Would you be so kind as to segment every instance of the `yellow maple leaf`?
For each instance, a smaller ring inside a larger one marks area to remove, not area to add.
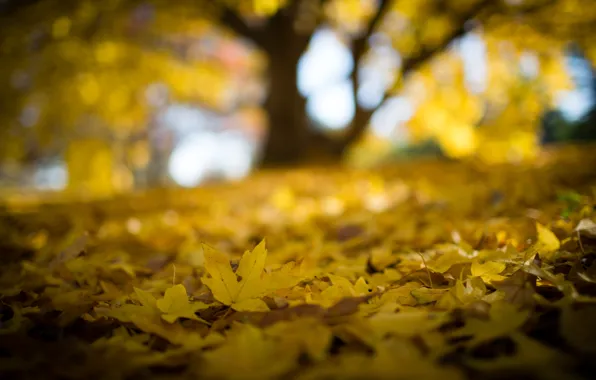
[[[134,287],[134,290],[137,297],[141,305],[156,308],[156,300],[154,296],[151,293],[141,289]]]
[[[309,302],[316,303],[326,307],[330,307],[341,299],[347,297],[356,297],[370,294],[371,290],[369,285],[368,285],[363,277],[361,277],[353,284],[346,278],[341,276],[330,274],[326,275],[330,279],[332,284],[323,289],[319,295],[313,299],[310,299]],[[324,286],[324,282],[319,285]]]
[[[226,256],[219,252],[205,245],[203,248],[205,257],[205,269],[208,275],[202,276],[202,281],[211,291],[215,299],[237,311],[265,311],[269,310],[268,306],[259,298],[269,292],[279,289],[292,286],[300,280],[296,278],[291,282],[278,280],[277,276],[263,273],[267,252],[264,240],[251,251],[245,252],[240,261],[237,269],[234,273]]]
[[[463,263],[469,262],[470,259],[463,255],[462,254],[459,249],[452,249],[440,255],[434,260],[427,262],[427,268],[435,272],[439,273],[443,273],[449,270],[453,265]]]
[[[448,290],[436,303],[436,307],[440,309],[450,309],[462,305],[466,305],[482,299],[486,295],[487,289],[485,284],[481,278],[477,277],[469,277],[464,281],[460,280],[456,280],[455,285]]]
[[[287,263],[283,265],[278,269],[269,273],[268,278],[269,285],[267,291],[274,291],[278,289],[291,288],[303,279],[303,273],[305,272],[302,267],[302,263],[298,264],[297,262],[293,261]]]
[[[481,277],[483,281],[487,282],[494,281],[498,281],[503,280],[504,276],[498,275],[506,268],[506,264],[501,262],[495,261],[486,261],[474,260],[471,265],[471,275],[477,277]]]
[[[354,294],[353,284],[346,278],[338,275],[328,274],[327,276],[331,281],[332,285],[324,291],[324,292],[335,287],[338,289],[339,293],[341,293],[345,296],[350,296]]]
[[[191,311],[199,305],[189,303],[184,286],[180,284],[166,290],[165,296],[158,300],[149,292],[135,287],[134,291],[141,305],[133,304],[125,304],[118,307],[97,307],[93,309],[98,316],[113,318],[125,323],[131,323],[144,332],[157,335],[173,343],[189,348],[198,348],[211,343],[212,339],[217,339],[217,336],[202,338],[200,334],[186,329],[180,324],[171,323],[180,317],[204,321],[195,316]]]
[[[138,312],[143,312],[143,314],[155,314],[160,315],[163,320],[172,323],[179,318],[186,318],[196,320],[207,323],[195,315],[196,310],[206,309],[210,306],[200,302],[190,303],[185,288],[181,283],[166,290],[163,298],[157,299],[149,292],[135,287],[134,290],[137,297],[142,306],[130,305],[122,305],[125,306],[136,307]],[[125,313],[130,311],[126,309]]]
[[[439,300],[449,289],[436,289],[421,287],[422,288],[413,289],[410,294],[414,297],[419,305],[428,304]]]
[[[170,323],[174,323],[179,318],[187,318],[207,323],[204,320],[196,316],[195,312],[202,309],[208,308],[209,306],[201,302],[190,303],[185,288],[182,284],[178,284],[166,290],[163,298],[156,301],[156,306],[163,313],[162,319]]]
[[[546,227],[537,222],[536,227],[538,238],[537,246],[540,251],[544,256],[549,257],[556,251],[560,248],[560,242],[553,232]]]

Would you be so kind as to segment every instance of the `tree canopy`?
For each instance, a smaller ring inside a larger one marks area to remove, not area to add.
[[[112,0],[103,2],[38,0],[25,2],[9,1],[0,9],[3,26],[0,38],[0,82],[4,84],[0,109],[3,159],[26,159],[43,150],[58,153],[73,136],[121,140],[144,139],[161,107],[173,102],[197,104],[226,114],[240,108],[262,108],[268,116],[269,130],[264,149],[264,162],[285,162],[307,158],[313,151],[324,150],[338,156],[357,140],[366,144],[366,132],[374,111],[395,96],[406,98],[415,114],[405,125],[412,141],[435,139],[449,157],[475,156],[487,161],[530,158],[537,149],[540,115],[554,107],[559,93],[574,86],[566,60],[566,50],[573,45],[593,63],[596,59],[593,35],[596,23],[596,7],[591,0],[446,0],[341,0],[160,1]],[[356,111],[350,126],[334,134],[313,129],[305,113],[305,100],[296,87],[296,66],[308,47],[313,32],[322,27],[332,28],[350,49],[355,64],[351,75]],[[465,36],[475,36],[483,46],[486,65],[481,83],[471,83],[458,41]],[[383,96],[373,105],[362,100],[362,95],[375,79]],[[213,49],[215,41],[226,48]]]

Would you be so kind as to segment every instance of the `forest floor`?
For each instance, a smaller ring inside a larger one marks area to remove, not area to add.
[[[596,148],[565,148],[551,152],[532,165],[487,167],[471,163],[420,161],[366,171],[324,168],[262,173],[237,183],[186,190],[156,190],[108,200],[25,204],[5,203],[0,218],[0,378],[7,379],[278,379],[331,379],[335,378],[424,379],[506,378],[513,379],[588,379],[596,368]]]

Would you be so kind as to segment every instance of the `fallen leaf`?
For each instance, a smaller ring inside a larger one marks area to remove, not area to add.
[[[596,238],[596,223],[595,223],[590,219],[582,219],[578,224],[575,229],[575,231],[579,232],[582,236],[583,235],[587,236],[591,238]]]
[[[298,280],[294,279],[290,282],[284,281],[279,281],[279,277],[271,277],[263,273],[267,252],[264,240],[251,251],[245,252],[240,261],[235,274],[228,260],[224,255],[209,247],[204,246],[205,260],[205,268],[208,275],[201,278],[204,284],[210,288],[215,299],[239,311],[265,311],[270,309],[260,297],[281,287],[287,287]]]
[[[557,251],[560,247],[560,242],[553,232],[544,226],[537,222],[536,224],[536,228],[538,236],[538,240],[537,244],[542,258],[548,258],[552,257],[552,254]]]
[[[504,277],[500,275],[506,267],[505,263],[494,261],[486,261],[481,263],[479,260],[474,260],[471,265],[471,272],[472,276],[480,277],[486,282],[499,281],[504,279]]]
[[[208,308],[209,306],[201,302],[196,302],[190,303],[185,288],[181,283],[166,290],[163,298],[156,301],[157,308],[163,313],[161,318],[170,323],[174,323],[179,318],[185,318],[192,319],[206,323],[208,323],[202,319],[197,317],[195,313],[199,310]]]
[[[466,263],[471,260],[467,257],[462,255],[459,249],[452,249],[444,253],[439,255],[437,259],[428,261],[426,265],[428,269],[438,273],[444,273],[448,271],[453,265],[462,263]]]
[[[522,270],[518,270],[509,277],[502,281],[493,282],[493,286],[498,290],[502,291],[507,295],[505,299],[515,305],[525,307],[533,306],[535,303],[534,294],[536,293],[535,289],[536,285],[536,276],[529,274]]]
[[[471,340],[467,341],[468,345],[473,345],[516,332],[528,319],[530,315],[530,310],[521,310],[516,306],[504,301],[500,301],[492,304],[489,313],[489,320],[479,319],[469,319],[463,328],[456,330],[453,336],[472,336]]]

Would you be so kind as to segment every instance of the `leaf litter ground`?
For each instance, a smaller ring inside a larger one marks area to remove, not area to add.
[[[189,190],[159,190],[102,201],[6,202],[2,212],[0,271],[0,377],[8,379],[184,379],[331,379],[335,378],[424,379],[508,378],[555,379],[589,378],[596,370],[596,210],[596,156],[591,149],[567,149],[552,152],[535,165],[485,168],[471,164],[428,161],[397,165],[372,171],[317,168],[260,174],[240,183]]]

